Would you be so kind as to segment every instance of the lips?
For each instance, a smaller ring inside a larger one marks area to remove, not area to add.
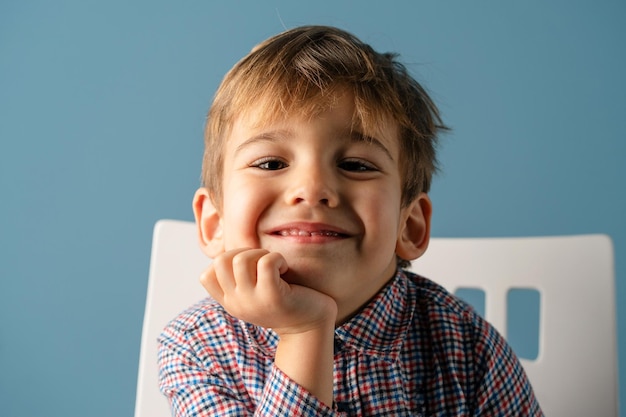
[[[272,229],[268,231],[268,234],[281,237],[292,238],[345,238],[350,236],[349,232],[340,228],[331,225],[318,223],[290,223]]]
[[[286,230],[280,230],[275,232],[274,234],[287,237],[289,236],[306,237],[320,236],[325,237],[340,237],[345,235],[334,231],[326,230],[315,231],[311,231],[296,229],[290,229]]]

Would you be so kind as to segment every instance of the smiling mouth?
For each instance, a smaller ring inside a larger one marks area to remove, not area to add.
[[[276,235],[287,237],[337,237],[337,238],[341,237],[345,237],[347,235],[333,231],[319,230],[321,231],[309,231],[297,229],[288,229],[286,230],[281,230],[274,233]]]

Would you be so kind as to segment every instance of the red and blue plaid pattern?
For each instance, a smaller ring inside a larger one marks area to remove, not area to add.
[[[500,335],[467,305],[432,281],[402,270],[359,314],[335,331],[334,404],[330,407],[322,403],[272,364],[278,337],[270,330],[257,327],[230,316],[214,301],[206,300],[186,311],[168,325],[159,339],[160,387],[170,401],[176,416],[436,416],[543,416],[526,376],[512,350]]]

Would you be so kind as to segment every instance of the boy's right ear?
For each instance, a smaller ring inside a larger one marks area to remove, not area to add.
[[[199,241],[200,247],[205,254],[211,258],[213,258],[224,252],[224,242],[221,217],[219,210],[214,205],[207,189],[201,186],[196,192],[193,199],[193,210],[197,227]]]

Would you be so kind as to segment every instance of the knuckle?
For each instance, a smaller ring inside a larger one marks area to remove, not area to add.
[[[217,256],[213,261],[211,267],[217,271],[222,271],[228,268],[230,262],[227,256]]]
[[[252,257],[252,255],[253,255],[251,250],[243,250],[235,253],[232,258],[231,261],[232,264],[238,266],[244,265],[248,263]]]
[[[245,252],[241,252],[234,255],[231,262],[232,262],[233,267],[239,267],[243,266],[247,264],[249,260],[249,256],[250,255]]]
[[[215,278],[215,271],[213,267],[213,265],[205,270],[200,274],[199,279],[200,283],[204,285],[204,286],[210,284]]]
[[[259,268],[263,268],[265,270],[269,271],[269,270],[273,271],[278,268],[278,264],[279,264],[281,259],[281,255],[277,253],[273,252],[268,252],[258,261]]]
[[[271,253],[265,255],[260,258],[257,264],[257,268],[260,270],[265,270],[269,269],[273,266],[274,262],[274,260]]]

